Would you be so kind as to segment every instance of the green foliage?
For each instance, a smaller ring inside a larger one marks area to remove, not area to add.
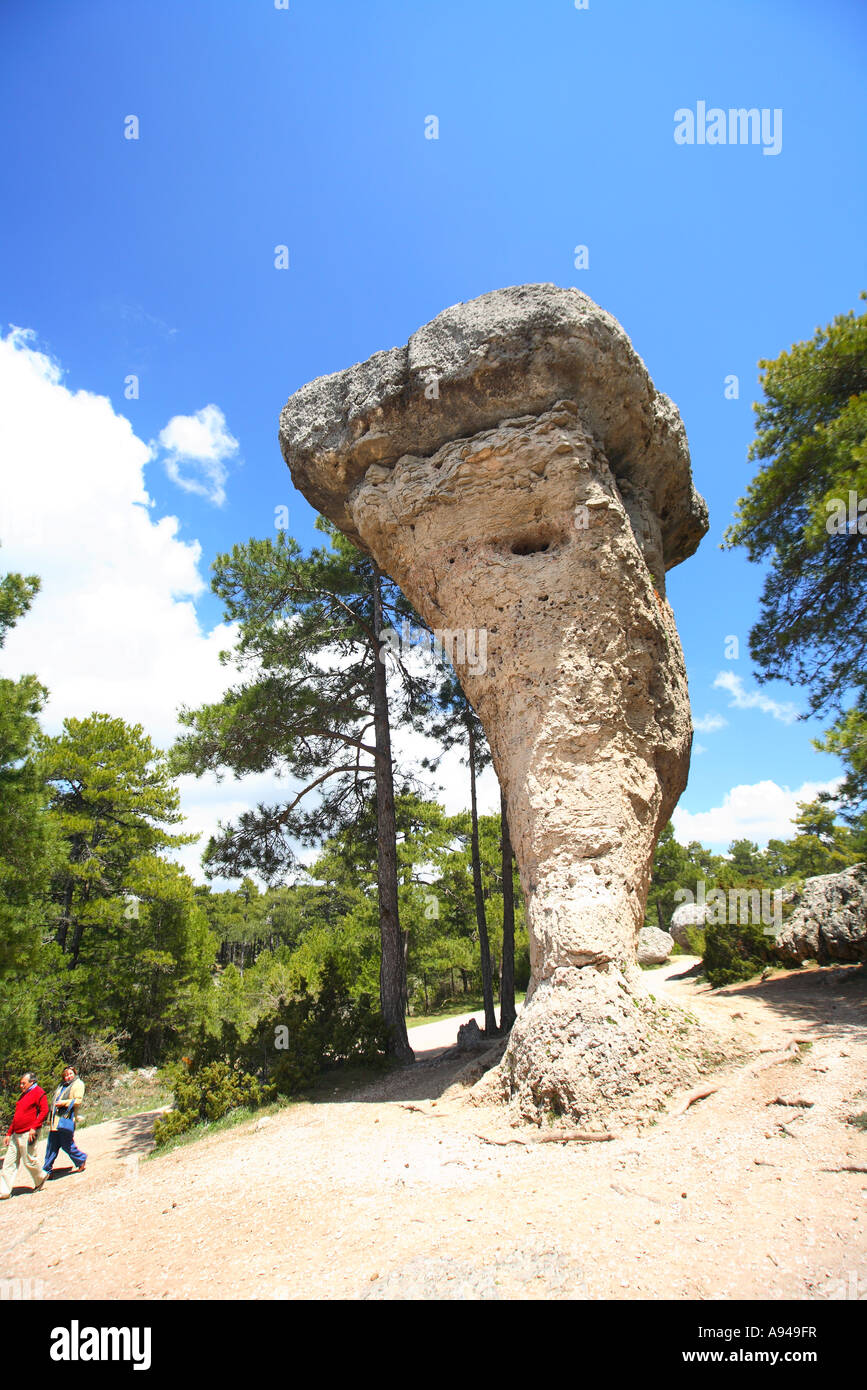
[[[782,677],[809,688],[813,712],[829,705],[840,709],[846,690],[864,690],[863,645],[858,637],[867,605],[867,549],[860,534],[827,529],[835,499],[847,502],[850,491],[867,498],[867,314],[848,312],[774,360],[761,362],[764,401],[756,407],[757,435],[749,456],[763,461],[761,469],[738,505],[735,522],[726,535],[727,546],[744,545],[750,560],[770,562],[762,594],[760,619],[750,634],[750,650],[763,679]]]
[[[215,1057],[231,1060],[275,1086],[280,1093],[290,1095],[309,1086],[321,1072],[347,1065],[377,1066],[385,1059],[386,1033],[382,1016],[372,1005],[369,994],[352,995],[333,961],[324,965],[320,984],[314,992],[302,981],[294,996],[280,998],[274,1007],[257,1019],[251,1028],[241,1031],[233,1024],[224,1024],[218,1037],[202,1037],[193,1056],[194,1068]]]
[[[657,905],[664,905],[663,926],[670,925],[670,913],[683,898],[677,890],[686,889],[696,895],[701,882],[715,916],[720,903],[711,896],[716,889],[728,895],[729,916],[733,893],[747,906],[737,909],[755,915],[760,893],[799,891],[805,877],[839,871],[864,857],[856,834],[837,822],[830,806],[820,801],[799,804],[794,822],[798,833],[788,840],[770,840],[765,851],[746,838],[732,842],[727,855],[714,855],[695,841],[686,847],[677,844],[671,824],[662,832],[655,856],[646,919],[648,925],[658,926]],[[752,977],[776,959],[773,937],[763,934],[768,922],[754,921],[738,925],[721,923],[684,927],[692,953],[701,956],[707,976],[715,986]],[[782,902],[783,921],[795,909],[792,902]]]
[[[40,580],[36,575],[26,576],[15,573],[8,573],[0,579],[0,649],[4,645],[7,634],[29,610],[40,588]]]
[[[854,706],[842,713],[826,732],[823,738],[814,741],[815,748],[842,758],[845,770],[844,780],[833,797],[840,806],[843,815],[853,826],[853,841],[858,858],[867,858],[867,808],[867,789],[867,693],[862,689]]]
[[[174,1085],[174,1109],[155,1123],[154,1136],[156,1147],[164,1145],[170,1138],[191,1128],[198,1123],[217,1120],[235,1109],[243,1107],[255,1108],[271,1099],[273,1093],[253,1076],[245,1073],[237,1065],[216,1061],[207,1064],[194,1071],[182,1064],[177,1073]]]
[[[776,856],[780,867],[787,877],[797,876],[803,878],[838,872],[859,860],[861,848],[854,833],[849,829],[837,823],[834,812],[826,802],[819,800],[810,803],[798,802],[798,815],[793,819],[799,833],[787,842],[770,841],[766,854]]]
[[[186,1036],[204,1011],[212,985],[212,969],[217,945],[195,896],[192,883],[179,867],[148,854],[130,864],[126,880],[128,897],[120,904],[91,953],[92,967],[99,977],[99,1016],[124,1034],[126,1059],[134,1066],[147,1065],[178,1053]]]
[[[708,923],[705,928],[705,947],[703,955],[703,967],[709,982],[714,988],[748,979],[759,973],[770,963],[778,963],[773,946],[773,938],[765,936],[761,923],[723,924],[716,925]]]
[[[762,594],[760,617],[750,634],[750,650],[763,680],[782,677],[808,688],[811,713],[830,707],[838,715],[816,747],[842,758],[847,773],[833,799],[854,828],[859,858],[867,854],[867,677],[863,648],[863,615],[867,608],[867,375],[867,315],[848,312],[774,360],[761,362],[765,401],[755,406],[758,432],[749,455],[764,462],[738,507],[735,522],[726,535],[727,546],[744,545],[751,561],[770,563]],[[834,870],[805,868],[806,873]]]
[[[48,694],[34,675],[25,675],[16,681],[0,678],[0,981],[21,980],[32,966],[41,939],[40,922],[56,850],[52,828],[45,813],[49,795],[33,758],[39,730],[38,716]],[[17,620],[27,612],[40,586],[37,577],[6,574],[0,581],[0,648]],[[6,1033],[4,1004],[0,999],[0,1033]]]
[[[211,840],[205,854],[206,871],[215,876],[237,877],[254,872],[273,884],[297,864],[292,843],[316,846],[363,815],[372,802],[375,748],[372,742],[373,677],[380,650],[374,634],[373,595],[374,563],[324,520],[320,522],[330,542],[304,556],[295,540],[281,532],[274,539],[252,540],[217,558],[211,588],[222,599],[227,620],[238,624],[239,636],[233,659],[250,674],[215,704],[181,711],[180,720],[190,731],[178,740],[171,755],[174,771],[194,774],[231,769],[236,775],[273,769],[301,784],[301,789],[280,806],[259,805]],[[410,716],[423,698],[425,685],[397,660],[398,681],[391,695],[393,723]],[[382,579],[384,623],[399,627],[404,617],[424,627],[391,580]]]
[[[57,941],[75,967],[91,939],[112,936],[120,902],[128,891],[132,865],[165,849],[193,842],[196,836],[169,833],[164,827],[180,822],[179,795],[164,758],[140,728],[103,713],[83,719],[65,719],[61,736],[41,739],[39,764],[42,775],[51,787],[51,816],[65,847],[63,861],[54,874],[53,894],[57,912]]]
[[[650,888],[648,894],[645,920],[647,925],[667,930],[673,913],[682,900],[677,894],[682,889],[694,890],[698,881],[703,880],[710,887],[717,887],[717,878],[725,862],[721,856],[713,855],[696,841],[685,847],[676,842],[673,826],[669,822],[662,831],[654,856]]]
[[[704,927],[693,926],[689,926],[684,929],[689,946],[690,953],[703,958],[706,950],[706,935]]]

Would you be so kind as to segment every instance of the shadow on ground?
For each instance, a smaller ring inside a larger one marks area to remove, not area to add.
[[[786,972],[764,981],[748,981],[743,984],[726,986],[714,992],[715,997],[730,999],[757,999],[782,1017],[795,1017],[807,1038],[814,1031],[817,1036],[844,1037],[856,1030],[863,1030],[867,1021],[867,967],[856,966],[831,966]]]
[[[119,1143],[114,1155],[121,1160],[135,1154],[141,1154],[152,1146],[154,1122],[165,1113],[162,1109],[155,1110],[121,1118],[113,1122]]]
[[[335,1075],[333,1084],[329,1085],[327,1079],[315,1090],[299,1098],[311,1103],[377,1103],[437,1100],[451,1085],[460,1084],[469,1087],[500,1060],[507,1042],[506,1036],[495,1039],[490,1045],[475,1051],[458,1051],[453,1049],[430,1060],[424,1060],[424,1054],[417,1054],[418,1059],[413,1065],[396,1067],[374,1076],[369,1072],[342,1077]]]

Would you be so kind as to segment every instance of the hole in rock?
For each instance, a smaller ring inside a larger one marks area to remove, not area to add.
[[[546,552],[549,548],[550,542],[546,540],[522,540],[511,543],[511,553],[520,556],[525,556],[533,554]]]

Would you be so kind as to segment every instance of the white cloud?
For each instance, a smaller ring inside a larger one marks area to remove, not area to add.
[[[813,801],[821,791],[834,791],[839,784],[839,778],[823,783],[806,782],[796,789],[781,786],[770,780],[733,787],[725,796],[721,805],[706,811],[694,813],[679,805],[672,818],[677,840],[684,844],[696,840],[710,846],[727,846],[733,840],[743,838],[753,840],[763,847],[769,838],[788,838],[794,833],[793,818],[797,813],[797,803]]]
[[[252,810],[259,804],[276,805],[291,795],[295,784],[278,778],[272,773],[252,774],[236,780],[228,776],[219,782],[215,774],[208,773],[199,778],[189,775],[178,777],[178,783],[185,820],[177,829],[187,833],[200,835],[197,842],[176,851],[173,856],[197,882],[205,881],[199,860],[206,847],[210,836],[216,833],[219,822],[225,825],[235,823],[245,811]],[[235,881],[217,879],[212,884],[216,892],[232,886]],[[296,847],[300,859],[307,853]]]
[[[184,490],[205,497],[215,505],[222,506],[226,499],[225,484],[228,474],[226,461],[234,457],[239,448],[238,441],[229,433],[223,413],[216,405],[210,404],[190,416],[177,415],[173,417],[159,434],[158,444],[166,453],[164,464],[169,478]]]
[[[141,724],[162,747],[176,735],[175,707],[219,698],[230,676],[218,663],[218,650],[232,646],[233,628],[221,624],[207,634],[200,626],[193,601],[206,590],[199,542],[180,540],[177,517],[153,518],[143,476],[150,450],[106,398],[62,386],[60,367],[31,346],[31,340],[18,331],[0,340],[0,454],[5,462],[0,519],[0,566],[39,575],[43,585],[30,613],[9,635],[2,661],[9,672],[34,671],[49,688],[51,699],[45,722],[56,729],[64,716],[104,710]]]
[[[707,751],[706,746],[699,743],[694,743],[691,750],[692,755],[695,756],[701,755]]]
[[[727,720],[722,716],[713,712],[693,720],[694,731],[706,734],[716,732],[727,726]]]
[[[454,815],[469,809],[470,803],[469,767],[460,760],[465,755],[459,746],[444,753],[435,772],[420,771],[419,775],[430,783],[433,795],[441,801],[447,815]],[[437,740],[408,729],[396,729],[391,732],[395,766],[395,780],[399,784],[402,771],[418,770],[422,757],[433,757],[442,752],[442,746]],[[477,778],[477,802],[480,815],[498,814],[500,809],[499,783],[492,767],[487,767]]]
[[[177,517],[155,518],[143,478],[153,452],[105,397],[65,388],[61,365],[36,349],[34,333],[17,328],[0,341],[0,458],[4,462],[0,510],[0,573],[10,570],[39,574],[43,586],[30,612],[9,635],[0,657],[3,675],[35,671],[51,695],[41,721],[47,732],[58,733],[64,718],[104,711],[141,725],[159,747],[168,748],[179,732],[176,709],[218,700],[236,673],[219,664],[218,653],[235,645],[235,627],[224,624],[203,630],[194,603],[206,589],[200,543],[181,539]],[[199,857],[219,821],[230,823],[258,803],[274,804],[291,795],[294,783],[266,774],[219,782],[212,776],[179,778],[185,832],[201,834],[199,842],[178,852],[180,863],[200,881]],[[441,785],[449,814],[469,805],[468,771],[456,750],[446,755],[431,781]],[[203,452],[208,431],[219,433],[218,422],[175,416],[163,433],[169,446]],[[435,741],[413,732],[395,731],[393,739],[397,771],[439,750]],[[495,774],[489,768],[479,779],[479,809],[485,814],[499,809],[499,794]]]
[[[0,457],[4,463],[0,502],[0,569],[39,574],[43,586],[30,612],[9,635],[0,659],[4,675],[35,672],[51,692],[42,723],[48,732],[59,732],[63,718],[104,711],[142,725],[158,746],[166,749],[177,735],[176,708],[220,699],[233,671],[220,666],[217,653],[234,645],[234,627],[222,624],[203,631],[194,601],[206,588],[199,542],[180,540],[177,517],[153,518],[143,476],[151,451],[105,397],[63,387],[61,366],[34,348],[34,334],[14,329],[0,344]],[[219,795],[185,782],[181,806],[192,815],[191,829],[211,833],[218,818],[231,819],[238,809],[271,798],[267,787],[255,779],[221,786]],[[183,852],[184,863],[195,869],[202,844]]]
[[[798,709],[792,702],[778,702],[758,691],[745,692],[742,677],[728,671],[723,671],[718,674],[713,683],[714,687],[726,690],[732,697],[730,707],[744,709],[755,708],[786,724],[791,724],[798,719]]]

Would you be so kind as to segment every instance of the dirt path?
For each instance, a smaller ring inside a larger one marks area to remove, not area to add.
[[[789,973],[715,993],[685,974],[690,962],[682,958],[647,977],[654,991],[687,1007],[708,1027],[743,1038],[751,1056],[707,1078],[720,1089],[679,1116],[668,1112],[657,1124],[606,1144],[489,1143],[480,1138],[530,1138],[540,1132],[510,1129],[505,1111],[468,1105],[460,1088],[448,1090],[460,1065],[453,1056],[422,1062],[352,1096],[301,1104],[147,1162],[136,1161],[147,1141],[149,1120],[117,1121],[80,1133],[89,1155],[86,1173],[52,1180],[41,1194],[24,1193],[0,1207],[0,1271],[6,1277],[42,1280],[44,1297],[439,1298],[867,1298],[867,1135],[845,1121],[866,1106],[867,1053],[867,977],[853,967]],[[793,1039],[811,1039],[794,1060],[776,1060]]]
[[[480,1029],[484,1030],[484,1010],[475,1012],[449,1016],[441,1020],[408,1029],[409,1040],[418,1061],[431,1061],[445,1053],[455,1046],[459,1027],[471,1020],[475,1020]],[[522,1004],[518,1003],[517,1012],[521,1010]]]

